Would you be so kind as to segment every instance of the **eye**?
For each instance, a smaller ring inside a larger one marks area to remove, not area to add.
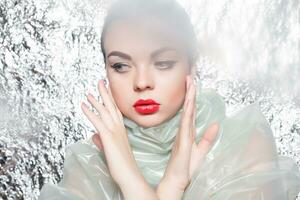
[[[117,63],[113,65],[110,66],[113,68],[114,68],[114,70],[120,73],[124,73],[125,72],[124,67],[122,71],[122,68],[124,66],[129,66],[121,63]]]
[[[159,61],[154,64],[160,66],[163,66],[159,68],[165,69],[173,67],[174,65],[177,61],[173,61],[169,60],[171,61]]]

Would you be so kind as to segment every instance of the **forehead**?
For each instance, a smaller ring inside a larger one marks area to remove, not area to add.
[[[143,17],[141,18],[135,18],[125,19],[113,21],[107,28],[106,33],[104,40],[104,47],[107,53],[112,50],[117,50],[129,52],[149,52],[160,47],[165,46],[171,47],[178,50],[179,53],[181,53],[183,49],[181,44],[175,27],[173,27],[159,19],[154,17]]]

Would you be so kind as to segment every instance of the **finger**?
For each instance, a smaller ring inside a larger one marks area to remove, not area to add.
[[[195,102],[194,101],[195,97],[194,99],[195,93],[195,87],[191,81],[190,82],[190,77],[189,80],[189,84],[190,84],[188,93],[187,94],[187,104],[185,108],[184,107],[183,120],[187,120],[184,122],[188,122],[185,125],[189,127],[188,131],[190,129],[193,115],[193,106]]]
[[[192,104],[191,100],[188,99],[187,102],[186,108],[184,110],[181,116],[180,127],[180,133],[187,132],[189,133],[190,129],[190,124],[192,123],[190,123],[192,116]],[[187,134],[182,134],[182,136],[185,135]]]
[[[185,100],[183,108],[183,112],[181,113],[180,124],[179,130],[177,135],[176,136],[174,144],[175,147],[177,148],[182,145],[182,141],[186,140],[187,142],[186,135],[190,134],[189,133],[189,124],[187,115],[188,111],[187,112],[189,105],[189,98],[190,88],[190,75],[187,75],[186,78],[186,91]],[[187,145],[189,145],[188,143]]]
[[[108,94],[107,90],[104,84],[103,80],[100,80],[98,83],[98,89],[104,104],[107,110],[108,110],[112,117],[114,121],[114,122],[118,123],[119,122],[115,106],[114,105]]]
[[[103,151],[104,149],[102,141],[99,133],[95,133],[92,137],[92,140],[97,147],[98,147],[100,151]]]
[[[107,88],[109,96],[114,105],[115,107],[116,105],[116,103],[111,93],[111,89],[109,84],[108,87],[109,88]]]
[[[193,127],[192,126],[193,117],[194,113],[195,99],[195,87],[193,83],[191,81],[190,84],[188,95],[187,97],[190,108],[189,112],[187,109],[188,114],[187,117],[189,117],[189,128]]]
[[[98,132],[103,133],[107,133],[108,131],[107,127],[103,123],[102,121],[96,114],[89,110],[89,109],[85,103],[83,101],[81,107],[83,111],[83,112],[89,120],[97,130]],[[103,139],[105,136],[105,134],[103,134]]]
[[[190,79],[190,75],[187,75],[186,78],[186,91],[185,98],[184,107],[186,107],[188,97],[189,91],[190,81],[191,83]]]
[[[191,133],[190,135],[192,122],[193,112],[193,99],[190,98],[190,97],[193,93],[193,91],[191,91],[188,98],[187,103],[186,109],[183,112],[181,117],[181,121],[179,130],[180,132],[179,139],[180,141],[178,142],[182,145],[184,145],[183,148],[187,147],[185,146],[191,147],[191,143],[192,144],[190,139]],[[192,90],[192,86],[191,85],[190,90]]]
[[[108,110],[105,108],[103,104],[98,102],[92,94],[88,94],[87,97],[88,101],[92,104],[92,106],[96,108],[96,109],[100,115],[102,121],[106,124],[108,128],[112,129],[115,125],[113,119],[112,121],[112,117]]]
[[[117,112],[118,116],[120,120],[123,120],[123,116],[116,103],[112,95],[110,85],[108,87],[108,93],[114,105]]]
[[[190,134],[191,134],[190,136],[192,140],[192,142],[194,142],[195,128],[195,120],[196,106],[196,102],[195,98],[196,94],[194,83],[193,85],[193,89],[194,91],[193,95],[194,95],[192,98],[193,106],[192,110],[193,108],[192,112],[194,113],[192,114],[191,127],[190,125],[191,129]]]
[[[191,137],[190,135],[192,142],[195,142],[196,126],[195,128],[196,118],[196,101],[194,96],[193,101],[193,115],[191,129],[191,133],[190,131]]]
[[[216,123],[213,123],[213,124],[209,126],[203,135],[198,145],[198,149],[201,155],[201,157],[204,157],[213,145],[214,142],[218,133],[219,127],[220,126]]]
[[[203,138],[204,139],[211,143],[213,143],[216,138],[219,128],[219,127],[218,123],[213,123],[207,130],[204,135]]]

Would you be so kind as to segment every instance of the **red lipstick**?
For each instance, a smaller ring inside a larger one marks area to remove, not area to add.
[[[147,100],[139,99],[138,102],[137,100],[133,106],[137,112],[138,112],[142,114],[151,114],[157,112],[159,110],[159,106],[160,104],[151,99],[145,99]]]

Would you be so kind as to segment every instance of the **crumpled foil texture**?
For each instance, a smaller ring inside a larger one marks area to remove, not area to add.
[[[37,199],[41,187],[47,182],[58,183],[61,178],[66,146],[79,140],[90,137],[94,128],[81,111],[80,105],[88,91],[98,96],[96,85],[99,79],[106,78],[100,47],[100,35],[104,17],[111,1],[92,0],[0,0],[0,199]],[[278,154],[291,157],[300,168],[300,85],[299,81],[300,73],[300,2],[296,0],[253,0],[249,1],[235,0],[179,0],[190,15],[199,39],[200,57],[198,64],[197,80],[201,82],[202,87],[213,87],[225,98],[228,115],[254,102],[258,102],[273,131],[278,149]]]

